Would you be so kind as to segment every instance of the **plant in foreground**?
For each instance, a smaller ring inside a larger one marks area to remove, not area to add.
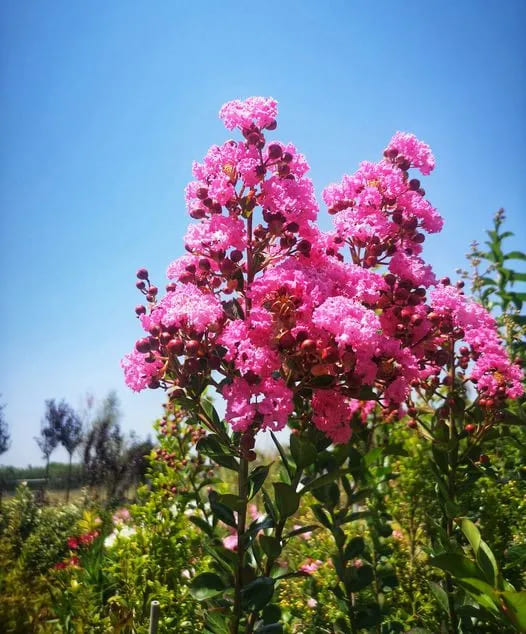
[[[324,233],[315,225],[318,209],[306,160],[291,143],[267,142],[267,134],[276,128],[276,101],[257,97],[225,104],[219,113],[228,130],[239,129],[244,139],[211,147],[202,163],[193,163],[194,179],[185,190],[189,215],[198,222],[189,226],[185,239],[186,254],[167,267],[170,281],[162,298],[145,269],[137,271],[137,286],[147,301],[135,309],[145,333],[122,363],[127,384],[134,390],[161,388],[210,433],[198,442],[196,450],[237,475],[236,490],[225,494],[211,489],[208,498],[213,520],[230,526],[238,536],[236,553],[217,547],[214,552],[214,570],[193,579],[194,596],[208,602],[208,632],[281,632],[279,608],[271,602],[277,585],[284,578],[279,565],[280,552],[295,535],[286,525],[296,512],[302,495],[340,477],[352,431],[352,414],[377,409],[384,422],[410,415],[410,424],[445,452],[439,482],[453,511],[459,436],[453,416],[462,411],[474,417],[475,428],[469,448],[470,457],[487,430],[500,421],[505,400],[521,395],[521,370],[510,362],[498,336],[495,321],[484,308],[464,296],[461,283],[454,287],[447,278],[438,282],[421,255],[425,234],[440,231],[443,220],[427,200],[419,179],[409,174],[411,168],[428,175],[435,165],[430,148],[410,134],[396,133],[378,163],[363,162],[355,173],[326,188],[322,196],[334,221],[334,230]],[[288,425],[294,429],[299,443],[290,463],[281,448],[281,480],[265,486],[269,465],[253,468],[255,435],[260,431],[281,429]],[[247,503],[261,490],[267,516],[248,524]],[[224,422],[203,394],[212,387],[227,401]],[[331,442],[345,447],[333,450],[328,466],[313,463]],[[356,617],[351,596],[345,630],[356,631]],[[352,550],[345,534],[337,534],[338,550]],[[345,558],[339,576],[344,581],[353,574]],[[447,534],[453,530],[449,515],[443,525]],[[456,619],[452,605],[449,618],[454,631]],[[469,387],[472,405],[464,399]]]

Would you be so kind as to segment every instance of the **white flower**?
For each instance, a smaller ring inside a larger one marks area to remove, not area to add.
[[[109,535],[105,538],[104,543],[105,548],[109,549],[114,547],[118,539],[127,539],[136,533],[136,527],[122,526],[117,528]]]
[[[124,526],[120,529],[119,533],[119,537],[125,538],[129,538],[130,537],[136,533],[136,527]]]

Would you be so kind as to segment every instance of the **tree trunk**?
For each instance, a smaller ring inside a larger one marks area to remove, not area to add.
[[[68,467],[67,482],[66,503],[70,502],[69,501],[70,491],[71,478],[72,460],[72,453],[69,453],[69,462]]]

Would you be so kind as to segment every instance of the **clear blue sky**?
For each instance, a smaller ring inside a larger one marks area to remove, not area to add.
[[[265,3],[160,1],[26,2],[5,0],[1,8],[1,138],[0,187],[1,219],[0,270],[2,274],[0,388],[13,438],[12,447],[0,460],[5,464],[39,463],[40,457],[35,442],[46,397],[64,397],[77,406],[87,391],[101,397],[114,387],[122,400],[123,426],[146,435],[159,411],[159,394],[130,394],[123,386],[119,361],[140,333],[132,310],[139,299],[134,287],[135,268],[145,265],[162,284],[166,265],[181,253],[186,221],[182,190],[191,176],[191,160],[201,158],[208,146],[228,138],[216,114],[226,100],[254,95],[274,96],[280,103],[278,138],[294,141],[307,155],[318,191],[365,159],[376,159],[395,130],[413,131],[432,146],[439,166],[424,186],[446,220],[444,232],[426,243],[426,256],[443,275],[462,265],[470,241],[481,238],[497,207],[505,206],[517,248],[526,234],[523,187],[526,170],[526,51],[522,38],[526,21],[526,4],[523,0],[420,2],[309,0]]]

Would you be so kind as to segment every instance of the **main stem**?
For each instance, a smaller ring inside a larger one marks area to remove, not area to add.
[[[248,461],[241,456],[238,473],[238,495],[242,502],[241,507],[238,513],[237,532],[237,564],[235,580],[234,617],[232,632],[238,634],[242,611],[241,604],[243,582],[243,574],[246,546],[244,536],[246,525],[246,515],[248,499]]]
[[[454,503],[456,495],[456,474],[458,453],[457,438],[457,432],[455,421],[454,407],[450,405],[449,434],[448,467],[448,492],[450,500]],[[458,634],[457,617],[454,602],[454,587],[452,578],[450,574],[446,573],[445,581],[448,603],[448,608],[451,634]],[[450,377],[449,396],[451,400],[454,396],[455,382],[455,372],[454,339],[450,338],[451,349],[450,366]],[[448,517],[447,513],[444,513],[445,530],[449,539],[452,537],[454,525],[452,519]]]
[[[238,513],[237,530],[237,563],[235,579],[234,608],[234,616],[232,628],[233,634],[238,634],[242,612],[242,608],[241,604],[243,583],[243,572],[245,559],[246,545],[244,537],[246,526],[246,516],[248,499],[248,460],[244,457],[242,449],[238,472],[238,495],[241,501],[241,507]],[[247,288],[254,279],[254,272],[252,250],[252,212],[247,219]],[[251,306],[250,298],[245,295],[246,299],[245,312],[247,319],[249,315]]]

